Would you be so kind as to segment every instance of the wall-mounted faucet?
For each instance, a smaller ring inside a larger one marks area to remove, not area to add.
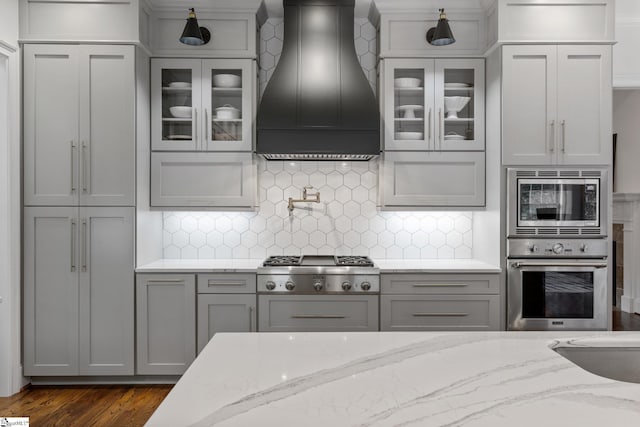
[[[303,190],[302,199],[294,199],[290,197],[288,199],[288,206],[289,214],[291,217],[294,207],[295,209],[294,203],[304,202],[309,203],[320,203],[320,192],[317,192],[311,196],[315,198],[309,198],[308,190],[313,189],[313,186],[305,186]]]

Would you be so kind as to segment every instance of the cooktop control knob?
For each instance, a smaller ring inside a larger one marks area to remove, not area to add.
[[[347,281],[344,281],[341,286],[344,291],[349,291],[352,287],[351,283]]]
[[[582,244],[580,250],[584,253],[588,252],[588,245],[586,244]]]
[[[295,287],[295,283],[291,281],[287,281],[285,284],[286,289],[290,291],[294,289]]]
[[[276,285],[275,282],[271,281],[267,281],[265,285],[267,290],[271,290],[275,289]]]
[[[361,283],[361,289],[365,291],[366,291],[370,290],[371,286],[370,282],[369,282],[366,281]]]
[[[559,254],[563,253],[564,249],[564,247],[561,243],[557,243],[553,245],[552,250],[555,254]]]
[[[315,281],[313,284],[314,289],[317,291],[321,291],[323,289],[323,285],[321,281]]]
[[[538,245],[534,244],[533,244],[529,246],[529,249],[531,253],[537,253],[539,250]]]

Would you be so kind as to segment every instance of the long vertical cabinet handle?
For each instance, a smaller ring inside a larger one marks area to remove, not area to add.
[[[82,245],[81,249],[82,253],[82,266],[81,268],[83,272],[87,272],[87,237],[88,239],[87,230],[87,222],[86,218],[82,218],[82,230],[81,239]]]
[[[194,141],[196,146],[196,150],[198,150],[198,122],[197,117],[198,119],[197,109],[194,108],[194,122],[193,127]]]
[[[441,149],[442,141],[442,132],[444,125],[444,123],[442,117],[442,108],[439,108],[439,115],[438,119],[439,123],[439,145]]]
[[[208,130],[209,124],[208,115],[208,111],[205,107],[204,111],[204,115],[205,131],[205,137],[203,143],[204,141],[205,146],[205,148],[208,143]]]
[[[433,109],[429,108],[428,115],[428,141],[431,142],[432,138],[432,110]]]
[[[253,332],[253,315],[254,307],[250,305],[249,308],[249,332]]]
[[[555,120],[551,120],[550,123],[550,136],[553,137],[554,137],[554,142],[553,140],[552,142],[550,137],[549,148],[549,152],[552,153],[554,152],[555,139],[554,135],[555,135]]]
[[[71,246],[71,256],[70,271],[75,273],[76,269],[76,265],[75,261],[76,255],[76,228],[77,224],[75,219],[71,219],[71,242],[70,240]]]
[[[561,121],[562,133],[562,144],[561,149],[562,153],[565,153],[565,120],[563,120]]]
[[[87,171],[88,167],[87,158],[87,145],[84,140],[83,142],[82,140],[82,168],[83,166],[82,175],[82,189],[83,193],[87,193],[88,191],[88,186]]]
[[[76,190],[75,183],[74,162],[74,151],[76,147],[73,140],[71,140],[70,143],[70,183],[71,193],[75,192]]]

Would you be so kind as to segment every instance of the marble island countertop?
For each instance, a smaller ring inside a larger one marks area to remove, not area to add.
[[[438,273],[449,272],[472,273],[498,273],[502,270],[498,266],[472,259],[373,259],[374,263],[380,268],[381,273]],[[260,259],[161,259],[150,263],[139,266],[135,271],[139,273],[172,273],[241,272],[255,272],[264,260]]]
[[[640,346],[640,333],[582,332],[427,332],[372,333],[264,333],[215,335],[150,419],[148,426],[445,426],[581,426],[619,426],[634,425],[640,417],[640,384],[615,381],[589,373],[553,351],[550,346],[579,347],[599,345],[608,340],[627,346]]]

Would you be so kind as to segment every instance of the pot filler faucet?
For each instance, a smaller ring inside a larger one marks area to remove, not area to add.
[[[313,189],[313,186],[304,186],[302,197],[302,199],[294,199],[290,197],[288,199],[288,204],[289,216],[291,216],[294,209],[295,208],[294,203],[306,202],[307,203],[320,203],[320,192],[316,192],[313,196],[315,198],[309,198],[307,190]]]

